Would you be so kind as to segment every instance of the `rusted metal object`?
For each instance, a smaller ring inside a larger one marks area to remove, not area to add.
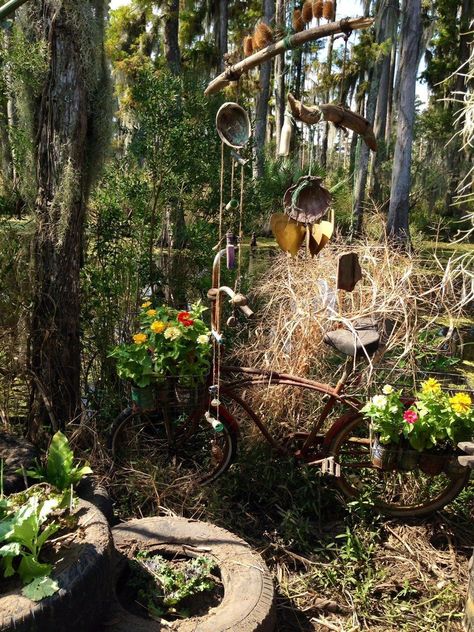
[[[313,224],[326,214],[332,201],[331,193],[322,185],[322,179],[315,176],[303,176],[298,182],[287,190],[283,199],[285,210],[290,217],[296,221],[305,224]]]
[[[17,9],[27,2],[27,0],[11,0],[0,7],[0,21],[4,20],[14,13],[16,9]]]

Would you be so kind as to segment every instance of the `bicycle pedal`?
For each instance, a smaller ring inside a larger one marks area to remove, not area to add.
[[[320,466],[321,472],[322,475],[326,474],[330,476],[339,477],[341,476],[341,471],[340,464],[335,462],[334,457],[332,456],[326,458],[315,461],[308,463],[308,465]]]

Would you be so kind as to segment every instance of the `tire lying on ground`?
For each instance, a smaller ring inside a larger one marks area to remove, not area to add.
[[[169,630],[185,632],[272,632],[275,627],[274,589],[272,579],[262,558],[250,549],[249,545],[226,530],[207,523],[180,518],[163,517],[133,520],[117,526],[112,530],[115,546],[121,558],[116,567],[118,582],[128,559],[140,551],[151,551],[155,554],[174,555],[178,553],[193,552],[215,558],[224,588],[223,600],[217,607],[210,609],[206,615],[173,622],[165,627],[156,621],[145,619],[130,613],[115,599],[109,615],[109,619],[103,627],[103,632],[155,632]]]
[[[59,583],[60,591],[36,603],[31,601],[22,595],[20,587],[5,594],[0,594],[0,632],[93,632],[101,622],[110,602],[113,583],[112,563],[113,543],[108,523],[102,513],[90,503],[80,500],[74,512],[78,517],[78,523],[73,540],[59,550],[58,559],[51,576]]]
[[[23,468],[25,471],[33,466],[38,455],[36,448],[24,439],[16,437],[6,432],[0,431],[0,459],[3,463],[3,491],[7,495],[26,489],[25,479],[22,473],[16,472]]]

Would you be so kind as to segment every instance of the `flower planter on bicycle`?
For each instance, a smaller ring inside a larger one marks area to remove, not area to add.
[[[232,452],[227,430],[222,423],[213,423],[207,419],[211,403],[208,397],[208,382],[211,365],[210,332],[202,319],[205,308],[198,304],[193,306],[190,312],[180,311],[164,306],[155,308],[149,300],[142,305],[139,317],[140,331],[133,336],[133,343],[119,345],[109,354],[117,359],[117,371],[121,378],[131,381],[131,406],[122,412],[113,424],[109,445],[116,463],[126,467],[134,467],[141,462],[174,459],[184,472],[203,481],[213,478],[212,474],[222,461],[230,463]]]
[[[401,392],[386,384],[382,394],[375,395],[362,409],[371,423],[371,428],[375,435],[371,450],[372,462],[374,466],[383,470],[403,470],[412,471],[418,469],[430,476],[437,476],[444,472],[449,477],[456,478],[462,471],[456,461],[456,445],[471,438],[474,426],[474,412],[470,395],[464,392],[458,392],[451,396],[442,390],[441,385],[436,379],[431,378],[422,383],[420,391],[414,400],[403,400]]]

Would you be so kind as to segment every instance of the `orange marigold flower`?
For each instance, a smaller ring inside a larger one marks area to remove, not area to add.
[[[133,340],[135,344],[143,344],[147,341],[147,337],[146,334],[140,333],[138,333],[133,336]]]
[[[166,328],[166,324],[164,322],[160,321],[154,321],[150,326],[151,331],[154,333],[159,334],[163,332]]]

